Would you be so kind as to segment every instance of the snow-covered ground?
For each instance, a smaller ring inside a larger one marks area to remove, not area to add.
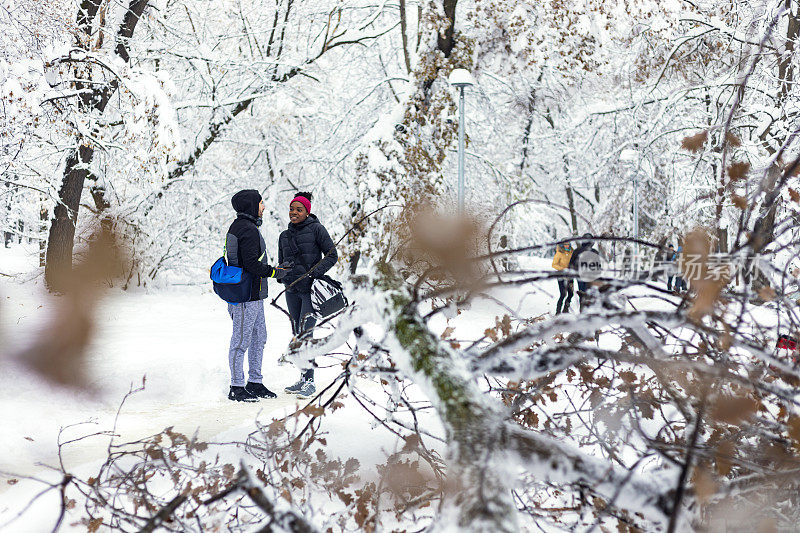
[[[227,358],[230,324],[225,304],[205,285],[153,291],[109,291],[98,312],[97,330],[88,355],[90,392],[78,392],[54,386],[9,361],[3,361],[0,377],[0,414],[5,423],[0,438],[0,471],[24,476],[42,472],[42,465],[55,464],[59,428],[92,421],[93,426],[80,426],[66,431],[64,438],[113,428],[118,408],[126,393],[146,380],[145,389],[127,398],[115,427],[120,442],[153,434],[169,426],[189,435],[197,431],[200,439],[213,439],[222,433],[237,429],[245,436],[252,428],[257,415],[267,419],[296,404],[298,398],[284,393],[282,388],[298,379],[294,366],[277,362],[291,338],[290,324],[282,312],[266,304],[268,338],[263,365],[264,383],[278,393],[278,398],[249,405],[226,400],[229,381]],[[45,292],[36,264],[36,249],[17,246],[10,249],[0,248],[0,272],[13,276],[0,276],[0,334],[5,354],[27,343],[32,335],[48,335],[45,325],[54,300]],[[441,314],[431,323],[435,329],[455,327],[454,339],[475,339],[502,314],[533,317],[552,312],[558,289],[547,286],[535,291],[524,288],[504,288],[493,291],[494,302],[483,300],[469,311],[448,321]],[[98,437],[64,448],[67,469],[105,457],[108,438]],[[337,367],[317,370],[317,383],[324,385],[338,374]],[[526,268],[549,268],[549,259],[527,258]],[[9,491],[10,485],[0,484],[0,494]],[[577,308],[577,295],[573,300],[573,308]]]
[[[146,382],[144,390],[127,398],[116,425],[117,442],[126,442],[154,434],[171,425],[178,431],[206,440],[243,438],[253,430],[256,417],[268,420],[299,402],[296,397],[283,393],[283,388],[297,380],[299,373],[292,365],[277,365],[277,360],[292,337],[288,319],[278,310],[266,304],[268,338],[263,365],[264,383],[279,394],[277,399],[263,399],[257,403],[238,403],[227,400],[229,381],[227,350],[230,334],[230,320],[224,303],[205,286],[151,292],[110,290],[99,309],[96,333],[88,355],[89,392],[78,392],[52,385],[9,360],[0,360],[0,418],[3,422],[0,438],[0,472],[12,477],[0,479],[0,529],[25,500],[43,487],[24,480],[24,476],[58,480],[46,465],[57,465],[57,441],[60,428],[80,424],[65,431],[61,440],[112,429],[120,404],[128,391]],[[36,275],[35,249],[0,247],[0,272],[17,276],[0,276],[0,353],[7,354],[28,342],[33,335],[48,335],[45,325],[53,304]],[[88,467],[105,458],[109,437],[98,436],[64,447],[65,466],[69,472]],[[40,530],[28,515],[14,524],[13,531]],[[323,384],[337,376],[336,368],[317,370],[317,381]]]
[[[0,446],[0,531],[44,486],[31,478],[59,482],[60,476],[56,470],[59,432],[63,427],[62,441],[93,433],[113,430],[116,419],[115,442],[127,442],[153,435],[172,425],[176,431],[212,442],[242,442],[255,428],[256,419],[266,422],[283,415],[298,405],[298,398],[283,393],[283,388],[297,379],[298,371],[290,364],[277,364],[291,337],[290,323],[282,312],[266,304],[268,338],[263,365],[264,383],[278,393],[278,398],[251,404],[230,402],[226,397],[229,381],[227,354],[231,323],[224,303],[205,285],[129,291],[110,290],[98,310],[97,329],[88,354],[89,392],[56,387],[5,357],[29,342],[34,335],[48,335],[46,324],[55,302],[43,289],[35,248],[0,248],[0,350],[0,416],[3,422]],[[452,326],[451,339],[462,341],[476,340],[504,314],[526,319],[552,314],[558,294],[554,280],[542,284],[500,288],[491,292],[491,299],[477,299],[466,313],[436,316],[430,325],[439,333]],[[398,449],[398,440],[380,427],[355,402],[345,401],[346,407],[325,418],[329,453],[344,458],[356,457],[367,469],[384,461],[387,456]],[[89,475],[106,457],[109,436],[95,436],[63,447],[65,471]],[[53,528],[59,507],[57,491],[51,491],[9,527],[9,531],[38,531]],[[639,309],[668,308],[673,297],[657,297],[638,286],[625,290]],[[333,381],[342,369],[337,363],[317,370],[318,389]],[[523,258],[525,269],[550,269],[550,259]],[[380,403],[380,384],[360,381],[359,388]],[[618,348],[619,338],[603,334],[596,342],[609,350]],[[117,417],[121,401],[132,388],[139,387],[146,378],[145,389],[127,398]],[[437,434],[438,423],[430,412],[425,428]],[[577,309],[578,296],[573,297],[573,313]]]
[[[16,246],[9,249],[0,248],[0,394],[0,417],[3,421],[0,443],[0,532],[44,486],[39,480],[57,483],[61,478],[57,471],[59,430],[63,441],[114,429],[116,443],[131,442],[157,433],[172,425],[176,431],[212,442],[243,441],[255,428],[256,419],[267,422],[296,408],[299,398],[283,393],[283,388],[297,380],[298,372],[291,364],[277,364],[291,338],[291,327],[284,313],[265,304],[268,338],[263,365],[264,384],[279,394],[277,399],[263,399],[256,403],[235,403],[226,399],[229,383],[227,352],[231,326],[225,304],[205,285],[131,291],[109,290],[97,311],[96,331],[87,357],[89,391],[78,391],[53,385],[7,357],[37,335],[47,335],[48,316],[54,309],[54,299],[44,290],[35,247]],[[363,466],[377,465],[399,447],[389,432],[381,433],[361,408],[349,406],[326,418],[330,453],[344,458],[357,457]],[[476,338],[501,315],[510,312],[532,317],[552,310],[554,290],[534,294],[522,289],[503,289],[492,295],[502,304],[485,302],[445,324],[444,318],[434,320],[434,328],[456,327],[454,338]],[[66,471],[88,476],[106,459],[109,436],[99,435],[64,446],[62,455]],[[51,491],[9,526],[14,532],[50,530],[59,510],[58,491]],[[318,389],[337,377],[341,367],[332,365],[316,370]],[[120,411],[120,404],[130,390],[139,387],[145,379],[145,389],[128,397]],[[427,429],[435,432],[439,422],[429,419]],[[359,383],[361,390],[369,390],[371,383]],[[379,386],[374,384],[376,398],[380,398]],[[550,261],[534,260],[539,267]]]

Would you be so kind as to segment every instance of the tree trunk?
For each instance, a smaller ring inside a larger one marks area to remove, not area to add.
[[[573,190],[571,186],[567,185],[566,190],[567,197],[570,216],[572,227],[572,231],[574,235],[578,235],[577,219],[577,215],[575,210],[575,206]]]
[[[449,57],[455,45],[455,38],[454,34],[457,0],[444,0],[443,2],[444,12],[449,23],[445,28],[444,33],[440,33],[438,37],[438,48],[444,53],[445,57]]]
[[[39,242],[39,267],[42,268],[46,265],[46,238],[48,226],[47,224],[48,220],[48,211],[45,205],[46,198],[41,199],[40,212]]]
[[[779,101],[781,105],[785,104],[793,83],[794,65],[793,65],[795,41],[800,33],[800,14],[797,9],[793,8],[793,4],[796,0],[784,0],[785,7],[788,11],[787,27],[784,52],[779,56],[778,67],[778,80],[780,84]]]
[[[529,116],[524,131],[522,142],[522,156],[519,168],[520,176],[524,175],[527,164],[529,148],[529,141],[534,119],[533,109],[529,109]]]
[[[406,0],[400,0],[400,15],[401,25],[402,41],[405,63],[408,75],[412,72],[409,49],[408,48],[407,23]]]
[[[75,233],[82,191],[87,177],[91,177],[88,169],[93,160],[94,149],[87,140],[79,138],[79,147],[68,156],[61,187],[48,238],[45,267],[45,279],[48,289],[58,291],[63,290],[61,283],[64,274],[71,270]],[[131,0],[117,35],[116,53],[126,62],[130,61],[127,46],[136,26],[148,4],[148,0]],[[79,46],[86,47],[93,31],[93,25],[102,0],[82,0],[76,22],[82,33],[83,42],[79,42]],[[82,99],[84,109],[90,108],[102,114],[119,85],[116,79],[104,87],[92,86],[92,93]],[[96,186],[92,189],[92,196],[99,210],[105,210],[109,205],[104,196],[105,192],[102,187]],[[79,82],[75,88],[86,89],[89,85]],[[88,70],[86,79],[91,79],[91,68],[76,70]],[[111,223],[106,220],[104,224]],[[79,79],[83,76],[75,76]]]
[[[63,276],[71,270],[72,264],[72,255],[79,205],[84,182],[89,172],[87,166],[91,161],[94,154],[94,148],[83,145],[68,157],[61,188],[59,192],[59,202],[55,208],[47,245],[45,279],[47,286],[52,290],[60,291],[64,289],[61,283]]]

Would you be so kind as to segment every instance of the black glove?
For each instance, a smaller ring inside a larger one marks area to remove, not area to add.
[[[294,264],[291,262],[284,262],[273,268],[273,273],[272,277],[276,278],[279,281],[283,279],[289,272],[293,268]]]

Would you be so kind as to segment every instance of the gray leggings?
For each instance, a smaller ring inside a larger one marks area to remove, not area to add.
[[[305,293],[285,292],[288,311],[291,317],[293,333],[297,335],[314,327],[316,323],[316,319],[310,315],[313,311],[310,293]],[[303,370],[303,378],[313,382],[313,368]],[[300,322],[305,318],[303,325]]]
[[[244,366],[245,351],[248,355],[248,381],[254,383],[262,383],[263,379],[261,374],[263,353],[267,337],[263,300],[235,304],[228,304],[228,312],[232,319],[233,329],[229,349],[229,363],[231,374],[231,386],[245,386]]]

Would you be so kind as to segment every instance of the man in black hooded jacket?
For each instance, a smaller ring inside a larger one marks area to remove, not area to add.
[[[585,252],[592,252],[597,255],[600,254],[593,247],[593,235],[590,233],[586,233],[580,238],[584,239],[573,253],[567,268],[579,274],[579,268],[581,257]],[[588,295],[589,283],[579,277],[577,283],[580,306],[578,306],[582,312],[588,301]]]
[[[228,303],[228,310],[233,322],[233,330],[229,351],[229,362],[231,373],[231,385],[228,399],[236,401],[256,401],[261,397],[274,398],[275,394],[263,385],[263,378],[261,372],[263,353],[267,337],[263,299],[267,297],[267,278],[271,277],[281,279],[287,272],[286,268],[270,266],[266,260],[266,247],[264,239],[258,228],[261,224],[264,207],[261,196],[256,190],[242,190],[234,195],[231,202],[237,214],[226,235],[225,258],[228,266],[239,266],[253,277],[249,301],[237,304]],[[248,379],[246,385],[244,374],[244,353],[248,352]]]

